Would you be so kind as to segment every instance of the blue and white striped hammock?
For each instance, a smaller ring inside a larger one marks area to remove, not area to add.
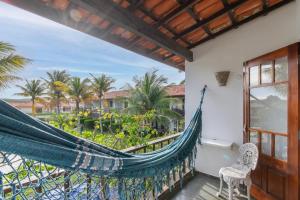
[[[23,113],[17,109],[0,100],[0,152],[4,152],[17,155],[31,160],[38,161],[66,170],[75,171],[79,171],[88,174],[106,177],[113,177],[121,181],[123,179],[142,179],[151,177],[154,181],[154,187],[159,187],[164,176],[169,176],[171,171],[175,168],[182,169],[185,159],[189,158],[188,168],[193,169],[197,151],[196,147],[197,142],[201,144],[202,122],[202,107],[206,86],[202,90],[201,102],[190,123],[184,132],[172,143],[160,149],[150,153],[138,154],[132,154],[114,150],[98,144],[74,136]],[[126,199],[126,195],[123,195],[122,186],[119,190],[119,199]],[[162,188],[155,188],[154,189],[159,190]]]

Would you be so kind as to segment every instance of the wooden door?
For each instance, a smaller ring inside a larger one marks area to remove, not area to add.
[[[252,195],[258,199],[282,199],[295,200],[299,199],[299,138],[298,134],[299,128],[299,79],[298,56],[298,44],[294,44],[246,62],[244,66],[244,142],[250,142],[254,143],[258,146],[260,154],[259,160],[257,168],[252,174],[252,180],[254,185],[252,188]]]

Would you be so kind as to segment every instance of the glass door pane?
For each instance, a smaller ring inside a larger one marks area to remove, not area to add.
[[[254,88],[250,89],[250,127],[252,128],[270,131],[281,133],[287,133],[287,102],[288,84],[280,84],[278,85],[263,87]]]
[[[271,156],[271,147],[272,149],[271,144],[271,134],[263,133],[262,132],[261,145],[262,150],[261,148],[262,153],[266,155]]]
[[[272,62],[267,63],[263,64],[261,66],[261,81],[262,85],[264,83],[272,83],[273,79],[273,67]]]
[[[259,66],[253,66],[255,67],[251,67],[250,70],[250,86],[255,86],[259,85]]]
[[[277,135],[276,137],[275,135],[275,158],[280,160],[284,160],[287,161],[287,150],[288,148],[287,143],[288,145],[287,141],[287,137],[283,136],[281,136]]]
[[[256,145],[258,145],[259,140],[258,136],[259,138],[259,134],[256,132],[252,132],[251,130],[250,135],[250,142]]]
[[[287,57],[283,57],[283,58],[276,59],[275,62],[275,82],[287,81],[288,79],[288,61]]]

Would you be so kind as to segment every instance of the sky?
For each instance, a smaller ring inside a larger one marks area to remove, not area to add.
[[[185,76],[184,72],[179,72],[179,70],[142,56],[101,40],[59,24],[31,13],[1,2],[0,3],[0,41],[7,42],[15,46],[17,53],[32,60],[30,64],[26,65],[25,69],[16,74],[24,80],[12,84],[11,87],[0,92],[0,98],[23,98],[16,95],[20,91],[14,84],[23,84],[25,79],[31,80],[46,77],[46,72],[56,70],[67,70],[71,75],[84,78],[89,77],[89,73],[98,75],[103,73],[112,77],[117,81],[113,85],[116,89],[120,89],[128,83],[132,83],[132,77],[136,75],[140,76],[149,71],[156,69],[167,78],[169,83],[178,83],[182,81]]]

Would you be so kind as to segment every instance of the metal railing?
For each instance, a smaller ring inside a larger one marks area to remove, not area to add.
[[[116,179],[107,177],[100,177],[96,175],[91,175],[83,173],[79,171],[69,171],[48,165],[40,162],[27,159],[17,155],[0,152],[0,200],[5,199],[10,199],[14,200],[21,199],[85,199],[93,200],[112,199],[118,199],[116,181]],[[135,153],[144,153],[156,150],[161,148],[175,140],[181,133],[171,135],[152,141],[145,145],[134,146],[123,150],[124,152]],[[142,184],[147,189],[143,194],[140,199],[154,199],[155,194],[151,186],[152,181],[145,178],[143,182],[135,185],[138,186]],[[182,175],[179,174],[179,170],[172,175],[172,185],[178,182]],[[163,192],[167,190],[169,186],[166,182],[163,187]],[[188,168],[184,166],[184,174],[188,173]],[[139,188],[128,188],[129,191],[133,191],[133,192]]]

